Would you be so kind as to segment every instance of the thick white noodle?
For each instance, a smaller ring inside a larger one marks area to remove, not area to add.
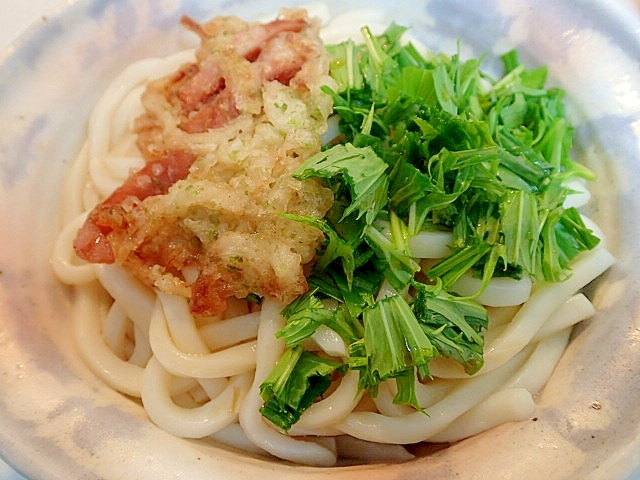
[[[88,282],[96,278],[93,265],[81,262],[76,255],[73,248],[73,242],[78,230],[84,222],[88,213],[85,208],[83,199],[87,180],[88,150],[88,142],[86,140],[68,172],[64,182],[60,213],[60,217],[62,228],[54,242],[50,262],[53,270],[59,280],[68,285],[76,285]]]
[[[499,277],[491,279],[483,292],[476,297],[476,301],[485,306],[498,307],[503,307],[519,305],[523,304],[529,299],[532,288],[532,283],[531,278],[527,275],[523,275],[520,280],[506,277]],[[473,276],[466,272],[453,286],[452,290],[462,296],[470,296],[476,294],[481,287],[482,280]]]
[[[426,409],[445,398],[451,391],[455,387],[460,384],[460,380],[456,379],[440,379],[436,378],[427,380],[424,384],[415,378],[415,387],[416,399],[421,408]],[[397,393],[397,388],[395,380],[389,380],[380,384],[378,396],[373,400],[380,413],[389,416],[402,416],[415,411],[412,407],[393,403],[393,399]]]
[[[152,315],[149,331],[149,336],[151,347],[155,356],[164,367],[174,375],[201,378],[213,378],[228,377],[251,371],[256,367],[256,347],[255,342],[247,342],[215,353],[193,353],[183,351],[176,346],[170,334],[166,317],[160,302],[158,301]]]
[[[213,322],[203,326],[198,329],[203,340],[210,351],[215,351],[225,347],[231,346],[257,337],[260,314],[259,312],[254,312],[223,320]]]
[[[488,328],[489,331],[494,328],[498,326],[502,326],[508,324],[513,318],[515,314],[516,314],[520,307],[518,304],[517,306],[501,307],[488,307],[487,309],[488,319],[489,323]]]
[[[555,284],[544,284],[532,294],[530,300],[518,312],[503,334],[493,344],[489,345],[485,355],[485,364],[480,372],[486,372],[496,368],[523,348],[531,339],[554,310],[565,302],[577,291],[599,276],[614,263],[614,259],[610,252],[603,248],[597,248],[580,255],[571,267],[571,276],[563,282]]]
[[[563,208],[571,208],[569,207],[579,208],[588,204],[591,198],[591,194],[583,180],[576,179],[565,182],[564,186],[571,189],[571,191],[567,196],[563,204]]]
[[[403,446],[384,444],[369,442],[345,435],[341,435],[336,438],[336,446],[341,458],[367,463],[400,462],[407,461],[416,457],[407,451]]]
[[[379,384],[378,394],[373,400],[379,412],[383,415],[393,417],[401,417],[416,411],[410,406],[397,404],[393,401],[397,392],[395,380],[388,380]]]
[[[545,338],[536,345],[534,350],[524,366],[506,383],[505,388],[524,388],[533,395],[538,394],[547,382],[566,348],[569,341],[571,330],[569,327],[564,330],[557,332],[552,335]]]
[[[416,390],[416,396],[418,403],[422,408],[426,409],[445,398],[453,388],[460,384],[460,381],[456,379],[441,379],[435,378],[432,380],[428,381],[424,384],[416,380],[415,386]]]
[[[142,401],[146,411],[152,421],[165,430],[175,435],[190,438],[201,438],[212,434],[231,424],[236,421],[241,399],[244,397],[251,384],[252,377],[251,373],[246,373],[232,377],[222,392],[202,405],[194,408],[184,408],[175,404],[171,397],[171,390],[170,386],[172,375],[162,367],[156,358],[152,357],[144,371],[141,391]]]
[[[444,430],[429,440],[439,442],[454,442],[508,422],[524,420],[531,417],[535,411],[535,403],[532,396],[537,394],[547,382],[566,347],[569,339],[570,329],[568,328],[546,338],[537,345],[523,366],[504,384],[500,390],[494,393],[455,420]]]
[[[227,387],[228,379],[224,378],[217,378],[205,379],[201,378],[197,380],[197,382],[201,388],[202,393],[211,399],[221,394],[223,390]],[[252,379],[253,375],[251,374],[250,378]]]
[[[59,234],[54,243],[52,255],[50,263],[58,279],[68,285],[77,285],[94,280],[96,276],[94,265],[85,263],[81,264],[77,264],[77,258],[73,249],[73,242],[78,230],[82,225],[86,218],[86,213],[82,213],[65,225]]]
[[[330,328],[324,325],[320,325],[311,338],[321,350],[331,356],[343,358],[348,358],[348,347],[340,335]]]
[[[119,392],[136,397],[140,397],[143,368],[120,358],[109,348],[103,339],[100,329],[100,319],[107,312],[101,312],[99,306],[101,306],[104,293],[91,286],[77,286],[77,297],[73,319],[74,335],[80,354],[90,368],[106,383]]]
[[[485,347],[484,366],[476,375],[482,376],[502,365],[525,347],[554,311],[571,297],[574,293],[600,275],[613,264],[614,259],[610,252],[603,248],[598,248],[581,254],[572,265],[571,276],[563,282],[543,284],[533,292],[529,300],[519,310],[501,334]],[[465,378],[469,376],[458,366],[437,358],[430,365],[431,372],[434,376],[446,378]]]
[[[349,371],[341,380],[339,385],[330,395],[314,404],[304,411],[300,419],[292,428],[288,433],[293,436],[302,435],[324,435],[327,433],[322,429],[330,429],[329,435],[336,435],[341,433],[332,426],[343,420],[356,406],[362,397],[364,393],[358,389],[359,374],[355,371]]]
[[[443,431],[429,439],[434,442],[455,442],[502,424],[513,421],[524,421],[535,413],[535,403],[530,393],[525,388],[513,388],[495,392],[454,421]]]
[[[519,353],[503,365],[483,376],[472,377],[457,386],[444,398],[430,407],[427,414],[417,411],[398,417],[392,417],[373,412],[353,412],[341,423],[337,427],[345,433],[361,439],[382,443],[407,444],[415,443],[429,439],[446,428],[451,422],[496,391],[524,362],[526,358],[526,352]]]
[[[579,293],[571,297],[553,312],[549,318],[532,338],[531,342],[534,343],[591,317],[596,313],[596,309],[588,298],[584,294]]]
[[[246,453],[250,453],[258,455],[262,455],[268,453],[251,442],[242,428],[239,423],[233,423],[228,426],[218,431],[213,433],[210,437],[221,444],[231,447]]]
[[[438,259],[446,257],[451,254],[451,246],[453,242],[453,236],[451,232],[439,231],[422,231],[409,238],[408,243],[411,253],[415,258],[422,259]]]
[[[94,267],[96,271],[98,279],[107,292],[119,303],[129,318],[136,324],[145,331],[149,331],[150,319],[154,309],[155,301],[155,297],[153,292],[138,281],[130,276],[120,267],[116,265],[107,265],[101,264]]]
[[[451,246],[453,242],[453,233],[445,231],[432,231],[424,230],[408,238],[408,245],[412,256],[417,259],[439,259],[447,257],[452,253]],[[389,221],[379,221],[378,223],[382,228],[382,233],[391,240],[392,235]]]
[[[139,325],[135,324],[133,325],[134,339],[134,348],[127,362],[143,367],[144,367],[152,356],[152,352],[149,340],[149,334],[148,330],[143,330]]]
[[[172,339],[178,349],[184,352],[192,354],[201,354],[205,355],[211,353],[208,348],[197,329],[194,319],[190,312],[188,303],[186,298],[167,294],[158,290],[156,293],[157,297],[160,302],[166,323]]]
[[[108,348],[119,357],[123,359],[126,355],[125,348],[125,338],[127,331],[127,324],[128,320],[126,314],[118,302],[114,301],[108,313],[104,318],[100,326],[103,339]]]

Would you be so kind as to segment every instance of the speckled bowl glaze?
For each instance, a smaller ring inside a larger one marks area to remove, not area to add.
[[[640,17],[635,7],[605,0],[419,0],[396,2],[380,0],[332,0],[312,8],[335,15],[357,8],[373,9],[389,20],[412,26],[414,35],[430,48],[455,53],[459,38],[462,57],[487,53],[486,69],[498,68],[497,55],[515,46],[528,66],[549,65],[551,82],[565,89],[576,131],[575,155],[598,172],[591,215],[601,226],[619,263],[589,289],[599,312],[594,319],[576,329],[568,350],[539,398],[535,420],[505,425],[404,464],[317,469],[265,461],[171,436],[151,424],[138,404],[112,391],[92,375],[77,356],[71,335],[72,292],[57,282],[49,267],[49,253],[58,228],[57,212],[65,170],[82,142],[89,111],[110,80],[131,60],[174,52],[190,40],[177,24],[182,13],[203,20],[218,14],[235,14],[250,20],[276,11],[282,5],[268,0],[79,0],[21,39],[0,64],[0,454],[29,478],[183,479],[305,479],[448,478],[589,479],[633,478],[640,460],[640,304],[638,300],[640,261]]]

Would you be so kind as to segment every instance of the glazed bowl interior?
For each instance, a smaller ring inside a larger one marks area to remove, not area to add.
[[[428,48],[469,57],[487,54],[486,69],[498,71],[500,54],[516,47],[527,66],[548,65],[550,82],[565,89],[571,117],[576,129],[574,156],[598,173],[590,213],[607,236],[607,245],[619,261],[588,289],[599,313],[575,330],[568,349],[537,401],[536,416],[530,421],[507,424],[443,449],[424,448],[415,460],[397,465],[367,465],[318,469],[257,458],[200,442],[173,437],[152,425],[139,404],[115,392],[98,380],[80,360],[72,338],[70,320],[74,293],[55,279],[48,264],[51,247],[59,228],[58,210],[64,174],[84,139],[89,112],[108,83],[125,65],[138,58],[169,54],[196,41],[177,24],[183,13],[203,21],[215,15],[234,14],[246,19],[260,19],[275,13],[281,5],[272,1],[128,0],[75,2],[21,39],[4,57],[0,66],[0,286],[0,382],[0,454],[30,478],[211,478],[213,472],[221,478],[370,478],[627,478],[640,461],[640,313],[638,299],[640,262],[639,230],[640,184],[640,45],[638,11],[608,1],[500,0],[428,0],[397,2],[348,0],[309,4],[290,0],[286,6],[305,5],[321,15],[334,17],[356,9],[364,21],[395,22],[411,27],[412,34]]]

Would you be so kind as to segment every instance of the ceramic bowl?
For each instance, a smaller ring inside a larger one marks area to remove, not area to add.
[[[152,425],[139,404],[109,389],[88,370],[77,354],[71,334],[72,292],[55,280],[49,265],[51,246],[59,227],[58,213],[63,176],[83,141],[88,113],[107,84],[128,63],[139,58],[168,54],[194,41],[177,25],[182,13],[201,20],[220,14],[235,14],[249,20],[276,12],[281,4],[268,0],[78,0],[22,39],[0,65],[0,454],[29,478],[184,479],[309,479],[446,478],[590,479],[630,478],[640,462],[640,306],[638,301],[640,261],[640,22],[637,7],[605,0],[409,0],[401,3],[381,0],[331,0],[310,7],[331,16],[362,8],[356,20],[379,19],[410,25],[414,36],[431,49],[455,53],[458,40],[463,57],[487,53],[486,69],[498,68],[497,56],[515,46],[528,66],[548,65],[552,84],[564,87],[576,133],[575,155],[598,173],[591,214],[606,233],[610,249],[619,262],[589,289],[599,314],[575,330],[569,348],[537,401],[536,420],[507,424],[404,464],[316,469],[263,460],[171,436]]]

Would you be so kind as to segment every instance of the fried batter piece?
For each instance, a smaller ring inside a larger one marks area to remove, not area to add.
[[[200,35],[201,43],[194,62],[185,65],[175,73],[149,84],[142,98],[145,113],[136,121],[137,144],[147,164],[90,213],[74,244],[77,254],[86,260],[101,263],[116,262],[149,286],[189,298],[192,313],[209,316],[223,312],[230,297],[244,298],[251,293],[288,303],[308,289],[304,271],[312,262],[324,236],[319,230],[282,217],[282,212],[323,217],[333,203],[332,192],[315,180],[300,182],[290,175],[304,160],[321,149],[320,136],[325,131],[332,108],[331,98],[319,89],[330,84],[328,56],[318,36],[319,24],[297,10],[282,10],[280,18],[268,24],[248,23],[234,17],[219,17],[201,25],[187,17],[182,25]]]

